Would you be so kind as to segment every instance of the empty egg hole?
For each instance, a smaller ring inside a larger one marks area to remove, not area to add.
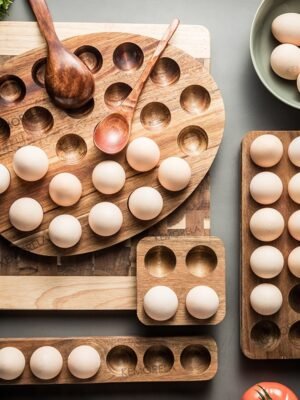
[[[132,88],[127,84],[122,82],[118,82],[109,86],[106,91],[104,95],[104,100],[107,106],[113,108],[119,107],[128,96],[132,90]]]
[[[297,346],[295,347],[300,347],[300,321],[298,321],[292,325],[289,331],[289,338],[293,345]]]
[[[208,275],[213,272],[216,267],[218,262],[217,257],[215,253],[212,249],[208,247],[203,245],[199,245],[191,249],[188,253],[186,257],[186,264],[188,269],[192,275],[199,277],[204,277]]]
[[[95,105],[94,99],[91,99],[83,106],[77,109],[70,109],[66,110],[66,113],[71,117],[77,119],[83,118],[90,114],[93,110]]]
[[[162,57],[157,63],[150,76],[151,80],[157,85],[163,87],[173,84],[179,80],[180,76],[180,69],[177,63],[173,59],[166,57]]]
[[[258,346],[262,347],[266,349],[271,349],[275,348],[278,344],[281,336],[280,330],[276,324],[272,321],[266,320],[262,320],[255,324],[251,330],[250,336],[252,341]]]
[[[144,107],[141,112],[141,117],[140,115],[141,122],[144,127],[149,130],[158,130],[167,126],[170,122],[171,118],[171,114],[167,106],[162,103],[158,102],[151,102]]]
[[[159,277],[164,277],[174,270],[176,265],[176,257],[172,250],[165,246],[155,246],[148,251],[145,257],[145,266],[148,271],[152,276]]]
[[[16,103],[20,101],[25,97],[26,93],[26,87],[23,81],[18,77],[14,75],[5,75],[0,78],[0,98],[4,104],[12,104]]]
[[[54,121],[52,114],[45,108],[38,106],[29,109],[25,112],[22,118],[22,123],[25,131],[29,132],[36,132],[45,133],[49,131],[53,127]]]
[[[32,72],[32,77],[34,81],[37,85],[41,87],[45,87],[45,75],[46,65],[47,59],[45,58],[43,58],[39,60],[33,65]]]
[[[298,313],[300,313],[300,283],[292,288],[289,294],[289,301],[290,305],[293,309],[295,311]]]
[[[211,357],[210,353],[207,348],[202,345],[190,345],[183,350],[180,357],[180,361],[183,368],[187,371],[191,373],[197,373],[195,374],[203,373],[210,367],[211,361]]]
[[[186,111],[191,114],[200,114],[206,110],[209,107],[211,100],[209,92],[203,87],[199,85],[191,85],[183,90],[180,97],[180,103],[182,108]]]
[[[133,374],[136,368],[137,364],[137,356],[133,349],[128,346],[124,345],[118,345],[110,350],[107,356],[106,362],[111,371],[115,374],[120,376],[125,376]]]
[[[205,131],[201,128],[193,125],[194,126],[189,126],[184,128],[180,133],[178,137],[178,144],[183,153],[191,156],[195,156],[200,154],[207,149],[208,145],[208,137]]]
[[[87,67],[92,73],[94,73],[98,72],[101,68],[103,64],[103,59],[101,54],[98,49],[92,46],[86,45],[79,47],[75,52],[75,55],[80,58],[80,59]]]
[[[126,42],[119,45],[115,50],[113,54],[113,61],[116,67],[121,70],[124,71],[136,70],[142,66],[144,60],[144,56],[143,52],[139,46],[135,44],[130,42]]]
[[[167,373],[173,368],[174,362],[174,356],[172,351],[167,347],[163,345],[153,345],[145,352],[143,361],[144,365],[148,372],[155,374]]]
[[[56,145],[56,153],[59,158],[67,164],[71,165],[79,163],[85,156],[87,153],[87,145],[85,141],[81,136],[74,134],[66,134],[59,139]]]
[[[10,136],[10,129],[9,125],[4,119],[0,118],[0,146],[5,144],[5,143]]]

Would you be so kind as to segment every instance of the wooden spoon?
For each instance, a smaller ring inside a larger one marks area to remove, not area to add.
[[[45,0],[29,0],[30,5],[36,17],[41,32],[47,42],[48,54],[45,76],[45,87],[50,97],[57,106],[64,109],[77,109],[84,105],[93,97],[95,86],[93,77],[91,73],[81,60],[65,48],[58,38],[56,34],[51,16]]]
[[[118,107],[115,112],[104,118],[96,127],[94,133],[94,142],[97,148],[108,154],[115,154],[124,149],[128,142],[130,135],[133,117],[137,104],[138,100],[146,82],[157,62],[177,28],[179,24],[179,19],[174,19],[163,36],[151,58],[143,71],[130,95],[125,99],[121,106]]]

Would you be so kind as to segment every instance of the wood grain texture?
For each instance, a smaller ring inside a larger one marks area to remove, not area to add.
[[[226,311],[225,272],[225,251],[223,243],[220,239],[213,237],[196,237],[186,236],[184,237],[147,237],[141,240],[137,247],[137,314],[140,321],[146,325],[214,325],[219,323],[224,319]],[[146,315],[143,306],[143,299],[148,290],[157,285],[164,285],[169,287],[176,293],[179,303],[178,310],[174,317],[167,321],[162,322],[153,320]],[[199,285],[206,285],[214,289],[219,296],[220,304],[218,311],[214,316],[206,320],[200,320],[193,317],[188,313],[185,304],[186,295],[192,288]]]
[[[7,339],[0,339],[0,348],[8,346],[16,347],[22,351],[26,359],[26,365],[25,370],[21,377],[11,382],[0,380],[0,385],[25,385],[56,384],[89,384],[135,382],[208,381],[215,377],[218,367],[217,345],[212,338],[203,336],[192,336],[190,337],[157,337],[153,338],[133,337],[101,337],[57,338]],[[53,346],[61,352],[64,362],[62,371],[57,378],[49,381],[41,381],[32,374],[29,365],[29,361],[32,353],[41,346]],[[101,359],[100,370],[92,379],[80,380],[72,376],[68,369],[67,362],[68,356],[73,349],[81,345],[89,345],[93,347],[99,352]]]
[[[242,178],[241,197],[241,291],[241,349],[248,358],[257,359],[293,359],[300,358],[299,309],[297,313],[291,306],[291,300],[290,293],[293,288],[298,285],[294,300],[299,305],[299,288],[300,281],[290,273],[287,264],[287,260],[290,253],[299,243],[288,234],[287,223],[290,215],[300,207],[289,198],[287,187],[290,178],[300,170],[288,160],[287,150],[291,141],[300,135],[300,131],[253,131],[246,135],[242,144],[242,165],[241,174]],[[277,247],[283,254],[285,262],[284,268],[280,275],[272,279],[267,280],[257,277],[252,271],[250,265],[250,257],[253,251],[264,243],[254,238],[249,229],[250,219],[254,212],[261,208],[265,207],[255,202],[251,196],[249,186],[252,178],[258,173],[266,170],[255,165],[251,160],[249,151],[251,144],[255,138],[267,132],[276,136],[282,141],[284,148],[284,155],[279,164],[267,170],[276,173],[281,179],[285,188],[280,199],[269,207],[275,208],[283,215],[286,225],[283,235],[278,239],[267,244]],[[262,283],[270,283],[275,285],[281,290],[283,297],[283,305],[280,311],[274,315],[266,317],[258,315],[250,306],[250,294],[254,287]]]

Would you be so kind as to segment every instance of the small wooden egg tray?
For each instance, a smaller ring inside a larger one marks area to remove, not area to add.
[[[213,237],[203,237],[179,236],[177,237],[147,237],[141,240],[137,247],[137,314],[140,321],[146,325],[214,325],[219,323],[224,319],[226,311],[225,278],[225,251],[223,243],[220,239]],[[152,320],[145,312],[143,306],[143,299],[148,290],[157,285],[162,285],[167,286],[175,292],[178,298],[179,304],[178,310],[172,319],[162,322]],[[213,317],[203,320],[196,319],[189,314],[186,308],[185,303],[186,296],[190,289],[199,285],[206,285],[214,289],[218,295],[220,300],[219,308],[217,312]]]
[[[9,346],[18,348],[24,354],[26,361],[25,369],[21,377],[13,381],[0,380],[0,385],[72,384],[120,383],[125,382],[160,382],[183,381],[205,381],[213,379],[218,369],[218,352],[216,343],[211,337],[198,336],[186,337],[158,337],[154,338],[132,337],[97,337],[63,338],[0,339],[0,348]],[[55,378],[49,381],[40,380],[33,375],[29,366],[29,361],[33,351],[42,346],[53,346],[61,353],[64,361],[61,373]],[[95,348],[100,354],[101,364],[99,371],[95,376],[89,379],[81,380],[73,376],[68,370],[67,361],[70,352],[76,347],[81,345],[89,345]]]
[[[185,190],[175,193],[168,192],[159,185],[157,178],[157,168],[145,174],[134,172],[126,163],[125,151],[114,157],[108,157],[95,148],[93,141],[93,132],[97,123],[101,120],[127,97],[157,45],[157,40],[139,35],[109,32],[78,36],[64,41],[65,46],[81,58],[94,74],[96,87],[94,99],[82,110],[65,112],[56,108],[49,99],[43,85],[46,49],[38,49],[10,59],[0,69],[0,162],[8,167],[12,178],[11,187],[1,197],[0,234],[15,245],[38,255],[56,256],[82,254],[102,249],[123,241],[143,231],[167,216],[189,197],[205,176],[213,161],[220,145],[224,126],[224,107],[220,92],[212,78],[199,62],[181,50],[170,45],[164,53],[162,60],[146,84],[134,116],[131,139],[145,135],[155,140],[160,147],[162,160],[172,155],[185,158],[192,168],[192,180]],[[31,183],[23,181],[16,176],[12,167],[12,159],[16,149],[29,144],[37,145],[47,152],[50,164],[48,174],[40,181]],[[110,238],[102,238],[94,234],[88,226],[88,214],[93,205],[102,201],[111,201],[119,206],[123,214],[124,222],[120,232]],[[44,210],[44,221],[38,229],[29,233],[19,232],[11,226],[8,216],[8,210],[13,201],[22,196],[34,198],[40,202]],[[93,186],[91,176],[94,166],[108,158],[112,158],[121,163],[125,169],[127,179],[124,189],[112,196],[100,195]],[[127,202],[132,191],[141,186],[152,186],[159,190],[164,200],[164,208],[160,215],[153,220],[145,222],[137,220],[128,209]],[[72,249],[62,250],[53,245],[48,237],[48,225],[55,216],[69,212],[80,220],[83,230],[81,241]],[[83,196],[75,206],[64,208],[56,206],[49,197],[48,190],[50,180],[59,172],[71,172],[79,178],[83,185]]]
[[[287,150],[292,140],[300,135],[300,131],[281,131],[277,132],[253,131],[246,135],[242,144],[242,179],[241,236],[241,347],[246,356],[253,359],[293,359],[300,358],[300,280],[290,273],[287,264],[289,253],[300,244],[288,232],[287,223],[291,214],[300,208],[289,196],[287,186],[290,178],[300,170],[289,161]],[[272,279],[261,279],[253,273],[250,266],[250,257],[253,251],[264,243],[256,239],[251,233],[249,225],[250,219],[254,212],[263,207],[273,207],[281,213],[285,221],[285,228],[281,237],[272,242],[265,243],[274,246],[280,250],[284,256],[285,264],[280,275]],[[268,133],[277,136],[282,142],[284,149],[283,159],[274,167],[265,169],[258,166],[253,163],[250,156],[250,146],[254,139],[261,135]],[[251,179],[258,173],[263,171],[272,171],[280,177],[284,186],[283,194],[278,201],[268,206],[259,205],[252,197],[249,190]],[[250,302],[250,295],[255,286],[262,283],[270,283],[275,285],[281,290],[283,297],[283,305],[279,312],[271,316],[261,316],[252,309]]]

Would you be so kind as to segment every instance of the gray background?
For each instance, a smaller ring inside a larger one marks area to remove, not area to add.
[[[237,400],[248,386],[263,380],[277,380],[289,385],[296,391],[300,393],[299,372],[299,361],[260,362],[247,360],[242,356],[239,345],[239,153],[241,140],[246,131],[258,129],[298,129],[300,124],[299,112],[281,103],[270,95],[258,80],[252,67],[249,52],[249,34],[252,19],[260,1],[256,0],[76,0],[47,0],[55,21],[158,23],[168,23],[174,16],[178,16],[184,24],[203,24],[210,30],[212,41],[212,72],[223,93],[227,115],[227,120],[224,140],[212,172],[212,233],[225,241],[227,253],[227,297],[228,301],[227,316],[224,322],[216,328],[145,329],[138,323],[134,313],[116,313],[118,314],[37,312],[30,313],[2,312],[0,319],[0,336],[5,337],[105,335],[160,334],[185,334],[212,333],[217,340],[219,347],[219,371],[216,378],[210,383],[134,384],[116,384],[73,387],[69,386],[16,388],[0,389],[1,398],[20,399],[78,399],[84,396],[88,399],[133,399],[188,399],[200,398],[208,400],[226,399]],[[9,20],[34,20],[26,0],[15,0],[10,12]]]

